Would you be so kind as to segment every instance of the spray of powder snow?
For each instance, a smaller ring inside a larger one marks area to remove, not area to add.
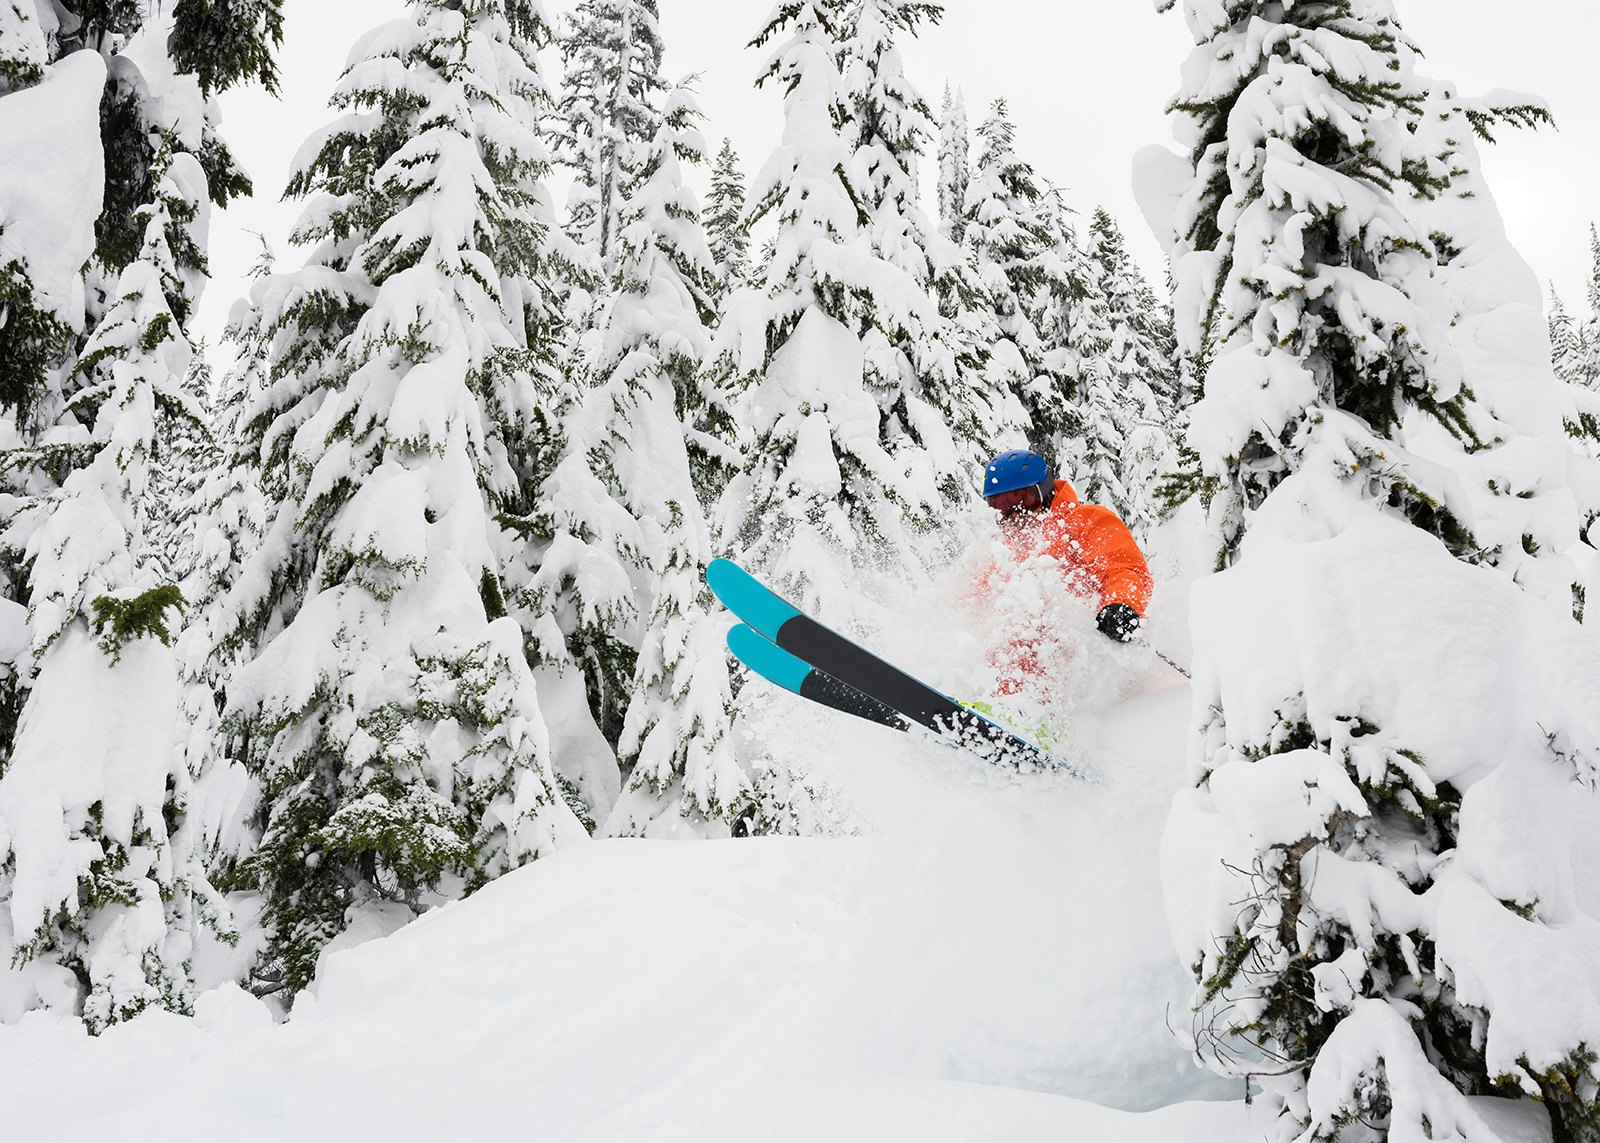
[[[872,645],[893,662],[961,701],[989,703],[999,718],[1026,736],[1048,738],[1054,749],[1070,754],[1091,750],[1100,716],[1130,699],[1172,685],[1175,676],[1145,641],[1161,633],[1148,627],[1139,644],[1125,646],[1108,639],[1094,624],[1098,605],[1093,588],[1053,558],[1041,554],[1018,561],[1003,542],[992,513],[980,508],[957,517],[933,539],[943,550],[927,585],[909,585],[889,569],[875,568],[863,584],[863,592],[874,600]]]
[[[1110,640],[1095,627],[1097,601],[1086,584],[1070,582],[1068,569],[1044,555],[1018,562],[1003,543],[993,513],[979,506],[922,535],[926,554],[920,568],[860,549],[837,563],[853,565],[854,619],[842,631],[939,690],[964,701],[987,703],[998,719],[1108,778],[1122,766],[1122,760],[1096,751],[1101,718],[1129,700],[1182,682],[1151,647],[1186,643],[1185,626],[1187,584],[1182,562],[1161,555],[1161,543],[1153,545],[1151,566],[1158,579],[1155,603],[1139,644],[1125,647]],[[761,687],[741,702],[741,754],[775,786],[793,792],[784,802],[813,807],[790,824],[798,832],[849,833],[852,814],[845,800],[823,786],[806,759],[833,753],[819,735],[851,731],[793,699],[774,703]],[[1020,779],[1009,767],[976,767],[957,751],[933,753],[970,782],[1007,785]],[[1020,651],[1029,659],[1029,670],[1019,676],[1011,667]],[[1025,783],[1050,782],[1051,775],[1025,774]],[[1012,689],[1002,684],[1009,674],[1022,685]]]

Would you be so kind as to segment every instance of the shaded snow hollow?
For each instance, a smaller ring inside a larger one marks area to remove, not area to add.
[[[955,752],[773,695],[771,728],[800,738],[861,834],[842,838],[771,838],[697,842],[607,840],[565,849],[383,938],[333,953],[287,1023],[272,1024],[265,1006],[231,985],[203,995],[195,1019],[151,1012],[89,1040],[77,1024],[36,1013],[0,1031],[0,1090],[7,1092],[7,1139],[211,1138],[224,1124],[232,1141],[316,1138],[439,1140],[517,1127],[541,1140],[998,1139],[1236,1140],[1251,1134],[1238,1092],[1191,1066],[1166,1023],[1184,1024],[1189,984],[1165,931],[1157,845],[1181,773],[1188,690],[1178,685],[1133,699],[1100,721],[1096,747],[1104,784],[1001,778]]]

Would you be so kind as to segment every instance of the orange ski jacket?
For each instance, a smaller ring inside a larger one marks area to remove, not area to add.
[[[1002,529],[1005,542],[1019,561],[1043,553],[1061,564],[1069,585],[1078,592],[1097,596],[1099,609],[1121,602],[1143,616],[1153,589],[1153,580],[1135,539],[1118,515],[1109,508],[1080,502],[1074,489],[1064,480],[1054,481],[1055,496],[1044,516],[1035,526]]]

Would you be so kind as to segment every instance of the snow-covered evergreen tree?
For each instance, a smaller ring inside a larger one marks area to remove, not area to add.
[[[1097,208],[1090,223],[1087,254],[1093,305],[1103,306],[1105,337],[1103,356],[1115,402],[1110,408],[1118,426],[1115,436],[1120,438],[1116,466],[1123,492],[1112,504],[1139,536],[1144,534],[1160,515],[1159,485],[1163,474],[1174,467],[1177,375],[1176,351],[1169,306],[1155,296],[1128,253],[1120,229],[1105,208]]]
[[[697,492],[686,439],[704,403],[699,370],[709,347],[710,295],[718,270],[703,230],[694,193],[685,186],[681,163],[704,161],[704,145],[693,122],[699,115],[686,90],[672,92],[638,181],[630,190],[619,239],[617,288],[602,328],[599,384],[588,398],[599,434],[582,451],[602,472],[610,492],[638,523],[640,547],[635,568],[643,627],[618,751],[631,779],[606,828],[612,834],[728,833],[745,800],[749,784],[733,756],[729,725],[731,689],[722,641],[723,622],[713,617],[703,572],[711,557],[709,526]]]
[[[6,1009],[78,1005],[94,1029],[153,1004],[186,1005],[189,951],[202,919],[227,927],[199,865],[202,846],[188,805],[193,776],[178,757],[174,735],[180,701],[168,638],[179,598],[159,542],[171,504],[152,487],[151,463],[178,420],[196,416],[181,386],[190,349],[184,329],[203,284],[209,206],[249,187],[216,131],[215,93],[245,78],[270,74],[277,2],[262,0],[230,35],[236,51],[205,60],[203,76],[190,74],[199,24],[142,4],[85,4],[20,0],[0,13],[0,149],[8,157],[0,184],[0,288],[8,314],[0,340],[4,497],[6,629],[0,763],[7,785],[1,830],[7,915],[1,943],[18,972],[0,972],[0,991],[22,982]]]
[[[179,71],[196,75],[202,90],[208,94],[251,79],[273,94],[278,92],[278,72],[271,50],[282,42],[283,25],[282,0],[178,0],[173,9],[173,30],[168,48]]]
[[[746,204],[745,183],[731,139],[725,138],[714,162],[704,219],[712,256],[718,271],[715,299],[720,302],[733,289],[743,284],[747,272],[749,236],[744,217]]]
[[[1550,342],[1552,366],[1558,377],[1569,384],[1593,387],[1600,378],[1600,355],[1595,354],[1588,342],[1586,323],[1572,316],[1552,286],[1550,290],[1547,320],[1547,329]]]
[[[618,426],[612,387],[606,384],[604,359],[591,364],[595,374],[582,373],[557,388],[546,390],[541,417],[543,461],[532,471],[530,511],[523,524],[522,547],[511,560],[512,609],[531,631],[535,662],[574,663],[594,722],[613,748],[620,736],[640,639],[641,571],[650,561],[639,521],[619,498],[601,450],[612,441]]]
[[[777,41],[760,82],[779,82],[785,93],[785,135],[752,186],[750,218],[775,222],[772,254],[748,288],[729,299],[721,340],[738,381],[741,423],[750,433],[746,470],[728,489],[720,524],[723,541],[811,602],[849,609],[841,561],[881,558],[911,575],[918,564],[915,531],[941,517],[951,500],[968,493],[972,464],[989,412],[961,359],[967,346],[934,301],[940,275],[962,272],[953,245],[940,238],[916,202],[914,170],[929,127],[925,106],[904,78],[894,40],[934,11],[926,6],[866,0],[850,6],[811,0],[779,6],[754,43]]]
[[[938,212],[941,233],[959,244],[964,238],[966,202],[971,175],[969,161],[969,130],[964,99],[960,91],[952,95],[947,83],[942,97],[937,155],[938,169]]]
[[[582,0],[569,15],[558,42],[565,67],[561,94],[557,107],[557,160],[573,169],[574,184],[569,203],[570,229],[576,242],[596,255],[603,273],[610,273],[625,198],[660,123],[659,105],[667,84],[659,74],[663,49],[656,0]]]
[[[617,337],[643,337],[643,329],[608,333],[620,297],[638,288],[638,251],[624,248],[620,232],[637,217],[631,200],[661,169],[660,149],[670,136],[675,153],[702,162],[705,145],[689,122],[697,113],[686,88],[664,99],[665,84],[659,73],[662,48],[654,0],[603,1],[579,5],[562,44],[568,63],[558,156],[577,170],[571,226],[595,273],[584,310],[572,315],[581,328],[578,350],[549,410],[554,430],[547,452],[552,464],[538,477],[534,516],[540,524],[528,547],[526,590],[529,610],[551,614],[559,628],[565,653],[578,664],[595,722],[613,748],[622,738],[649,599],[648,581],[655,554],[635,489],[615,473],[618,463],[631,473],[625,436],[632,401],[625,369],[619,373]],[[709,306],[717,275],[715,265],[696,260],[686,282],[695,306]],[[694,433],[706,403],[694,398],[681,406]],[[698,214],[673,203],[706,245]],[[696,471],[705,474],[704,453],[696,447]],[[663,115],[675,116],[668,135],[661,134]]]
[[[1600,233],[1591,225],[1590,234],[1591,269],[1586,288],[1588,311],[1584,317],[1576,318],[1568,313],[1562,301],[1551,287],[1548,323],[1553,365],[1558,376],[1568,383],[1591,389],[1600,389]]]
[[[77,383],[55,426],[34,448],[36,465],[68,473],[60,485],[13,506],[3,543],[22,554],[27,576],[29,696],[0,784],[0,895],[7,907],[0,944],[40,1002],[80,1009],[94,1031],[153,1005],[186,1009],[191,995],[187,966],[201,910],[216,915],[194,835],[184,824],[190,775],[177,763],[177,678],[169,628],[184,600],[165,574],[152,521],[151,462],[161,417],[199,415],[181,388],[190,350],[170,300],[186,293],[169,240],[174,211],[190,218],[206,184],[197,162],[181,153],[159,165],[156,203],[140,212],[146,236],[142,253],[120,273],[110,307],[90,338],[77,365]],[[28,450],[13,449],[7,459],[19,463]]]
[[[1152,288],[1127,250],[1124,237],[1112,215],[1103,207],[1096,207],[1090,222],[1087,253],[1105,299],[1120,346],[1115,355],[1132,374],[1142,377],[1160,404],[1157,412],[1164,420],[1174,412],[1177,392],[1176,346],[1170,302]]]
[[[866,260],[860,253],[862,216],[841,177],[852,155],[840,129],[850,113],[838,64],[843,14],[837,0],[802,0],[776,7],[751,46],[773,44],[757,86],[776,83],[785,94],[783,139],[753,181],[747,214],[752,225],[770,218],[775,226],[770,257],[762,257],[749,285],[727,301],[719,338],[738,393],[739,422],[745,432],[746,470],[729,485],[719,520],[720,544],[788,586],[804,583],[835,565],[838,551],[856,551],[864,538],[878,539],[876,517],[883,514],[889,535],[899,535],[899,505],[893,503],[894,465],[879,436],[880,410],[864,386],[861,344],[855,333],[871,300],[869,289],[851,274]],[[807,585],[804,600],[814,605],[821,595],[838,605],[844,584]]]
[[[1043,376],[1051,381],[1036,409],[1035,445],[1050,455],[1084,500],[1111,507],[1141,536],[1158,518],[1157,475],[1171,458],[1166,412],[1152,387],[1171,377],[1172,367],[1158,361],[1159,308],[1129,259],[1114,224],[1104,211],[1097,211],[1084,246],[1079,240],[1059,191],[1052,188],[1042,195],[1040,217],[1051,240],[1036,260],[1038,287],[1028,307],[1041,340]]]
[[[42,409],[47,422],[60,380],[71,373],[72,337],[86,333],[111,304],[117,273],[145,251],[145,211],[156,198],[158,155],[188,153],[206,176],[198,202],[167,204],[192,216],[176,219],[169,238],[175,266],[191,288],[170,297],[176,321],[186,323],[205,269],[204,244],[210,203],[222,204],[250,186],[216,131],[217,108],[210,96],[247,78],[272,76],[271,52],[280,39],[279,0],[253,0],[226,13],[202,14],[203,0],[184,0],[171,15],[141,2],[79,3],[68,0],[14,0],[0,14],[0,94],[8,167],[6,241],[0,248],[0,292],[11,316],[0,330],[0,351],[13,366],[0,381],[0,401],[16,409]],[[97,93],[98,131],[64,135],[62,114],[46,112],[39,87],[70,73],[75,92],[57,83],[53,104]],[[62,241],[79,213],[93,209],[93,255]],[[205,56],[223,29],[232,48],[219,57]],[[93,64],[80,56],[86,49],[101,58],[102,70],[90,76]],[[169,159],[159,159],[162,171],[171,171]],[[77,145],[97,138],[97,148]],[[58,380],[46,377],[54,364]]]
[[[1113,331],[1107,298],[1069,220],[1059,192],[1052,189],[1043,198],[1050,242],[1038,260],[1040,287],[1030,307],[1041,339],[1044,375],[1056,379],[1049,402],[1041,401],[1036,414],[1035,447],[1054,458],[1058,471],[1071,479],[1078,494],[1088,502],[1107,505],[1125,516],[1130,493],[1123,464],[1136,416],[1137,393],[1128,388],[1112,357]]]
[[[125,0],[57,4],[76,13],[76,27],[61,23],[59,44],[63,51],[80,45],[107,55],[111,73],[101,110],[101,130],[107,170],[105,207],[97,225],[97,254],[112,273],[138,254],[143,236],[135,212],[153,197],[152,169],[163,132],[196,158],[205,174],[209,201],[221,206],[253,189],[250,179],[238,164],[218,129],[220,113],[214,96],[242,82],[258,81],[276,91],[276,72],[272,54],[282,38],[281,0],[182,0],[166,12],[162,5]],[[203,271],[203,251],[174,250],[185,272]]]
[[[1498,428],[1460,379],[1460,364],[1429,327],[1422,308],[1378,310],[1373,300],[1359,322],[1355,313],[1327,316],[1341,296],[1332,289],[1354,275],[1383,284],[1388,298],[1409,275],[1425,274],[1438,253],[1419,241],[1414,248],[1391,237],[1411,233],[1386,186],[1397,181],[1432,194],[1449,184],[1438,159],[1406,148],[1402,159],[1380,152],[1383,122],[1419,117],[1425,94],[1408,73],[1390,79],[1375,72],[1407,50],[1386,2],[1358,14],[1341,12],[1326,30],[1312,16],[1289,14],[1271,22],[1290,59],[1245,71],[1223,91],[1180,96],[1173,106],[1202,128],[1221,123],[1246,90],[1280,68],[1301,81],[1256,115],[1271,134],[1247,144],[1258,158],[1237,174],[1226,166],[1232,147],[1196,147],[1197,189],[1184,201],[1179,225],[1190,247],[1209,254],[1208,326],[1218,349],[1206,377],[1205,395],[1259,390],[1260,422],[1229,415],[1216,430],[1245,436],[1208,439],[1213,410],[1225,408],[1220,397],[1197,412],[1191,434],[1204,455],[1228,459],[1226,469],[1214,471],[1211,514],[1223,563],[1232,562],[1245,518],[1321,438],[1348,455],[1352,471],[1374,482],[1369,491],[1464,555],[1475,549],[1467,507],[1439,470],[1397,462],[1403,415],[1416,408],[1469,449],[1491,444]],[[1296,129],[1276,104],[1307,99],[1306,82],[1326,88],[1368,128],[1349,144],[1328,137],[1331,111]],[[1338,195],[1326,203],[1303,203],[1293,189],[1264,182],[1266,165],[1280,156],[1288,165],[1327,175]],[[1228,353],[1260,324],[1285,356],[1313,361],[1285,377],[1264,373],[1277,358]],[[1295,57],[1302,43],[1308,56],[1321,36],[1360,49],[1343,67]],[[1200,51],[1230,50],[1236,37],[1231,27],[1212,30]],[[1247,230],[1239,220],[1250,208],[1273,219],[1274,231]],[[1293,221],[1293,241],[1288,251],[1272,251],[1273,235]],[[1307,417],[1313,405],[1337,408],[1354,416]],[[1292,257],[1306,266],[1279,283],[1280,265]],[[1255,4],[1241,4],[1233,17],[1263,19]],[[1298,283],[1294,308],[1283,308],[1284,289]],[[1278,386],[1293,383],[1294,400],[1279,398]],[[1243,187],[1271,192],[1250,203]],[[1196,274],[1201,259],[1192,258],[1186,273]]]
[[[1042,189],[1033,168],[1014,152],[1014,131],[1004,100],[997,100],[978,132],[980,151],[967,191],[963,244],[978,269],[979,279],[997,323],[999,338],[993,346],[989,372],[991,386],[1011,391],[1024,409],[1029,437],[1034,446],[1048,452],[1071,432],[1070,378],[1061,372],[1059,355],[1053,370],[1037,322],[1051,252],[1061,240],[1061,227],[1053,224],[1058,198]]]
[[[1011,324],[1037,340],[1036,372],[1031,383],[1017,390],[1027,395],[1032,447],[1052,460],[1055,470],[1076,480],[1080,494],[1092,486],[1102,498],[1121,483],[1114,473],[1121,441],[1109,418],[1110,376],[1106,355],[1111,341],[1105,302],[1078,237],[1073,215],[1060,189],[1044,183],[1036,201],[1035,217],[1041,242],[1015,278],[1024,289],[1014,294],[1019,311]],[[1092,387],[1101,406],[1097,417],[1085,405]],[[1103,432],[1096,437],[1096,421]]]
[[[882,297],[860,332],[866,354],[866,380],[886,415],[883,435],[902,455],[907,447],[928,456],[931,476],[950,506],[970,498],[975,469],[992,454],[991,443],[1015,425],[1008,400],[992,400],[980,376],[984,346],[963,337],[964,329],[937,305],[938,297],[975,296],[981,287],[958,245],[944,236],[921,206],[917,171],[934,126],[924,101],[905,74],[897,39],[915,34],[921,21],[941,18],[942,7],[922,0],[857,0],[848,10],[849,36],[841,48],[849,117],[846,138],[853,152],[846,179],[853,197],[867,216],[865,239],[876,258],[904,274],[903,298]]]
[[[509,616],[497,511],[521,493],[522,456],[534,445],[539,379],[549,367],[548,307],[539,288],[548,204],[541,182],[548,158],[534,130],[541,87],[533,63],[543,15],[528,0],[488,0],[465,7],[441,0],[418,0],[410,16],[381,26],[358,41],[332,99],[343,114],[302,146],[289,191],[309,198],[296,237],[315,243],[304,269],[256,284],[266,359],[243,422],[274,512],[261,547],[243,567],[229,604],[250,657],[228,680],[229,724],[262,788],[259,848],[237,870],[265,893],[271,941],[263,971],[299,988],[311,978],[319,951],[368,901],[414,908],[454,895],[584,834],[552,768],[546,723],[517,622]]]
[[[1565,666],[1484,676],[1485,662],[1587,661],[1567,596],[1577,570],[1576,458],[1562,435],[1563,393],[1538,367],[1537,286],[1506,243],[1470,142],[1498,119],[1537,120],[1537,106],[1466,101],[1423,84],[1389,2],[1287,4],[1182,4],[1196,43],[1175,108],[1194,174],[1175,216],[1179,340],[1203,369],[1189,433],[1207,487],[1210,536],[1224,571],[1195,587],[1195,788],[1176,799],[1163,850],[1175,936],[1200,985],[1197,1048],[1219,1071],[1254,1074],[1278,1108],[1282,1140],[1504,1139],[1469,1096],[1528,1094],[1544,1102],[1560,1139],[1596,1139],[1595,1045],[1600,1039],[1593,927],[1573,924],[1572,835],[1520,832],[1551,814],[1575,781],[1595,781],[1600,735]],[[1527,1102],[1504,1113],[1532,1128],[1541,1113]]]
[[[6,443],[27,432],[29,414],[61,386],[88,320],[84,266],[93,253],[94,226],[103,206],[104,152],[87,141],[97,136],[99,98],[107,77],[102,59],[59,60],[53,47],[59,26],[53,7],[29,2],[0,8],[0,140],[9,158],[0,196],[6,224],[0,244],[0,301],[8,317],[0,329],[0,357],[7,365],[0,379],[0,406],[22,422]],[[60,181],[40,179],[29,168],[60,170]],[[86,103],[95,121],[85,123]],[[9,584],[6,598],[18,598]]]
[[[200,431],[185,434],[179,465],[181,509],[172,516],[164,549],[187,604],[184,624],[175,641],[182,707],[179,748],[183,765],[195,781],[188,808],[209,865],[219,883],[237,884],[236,863],[252,851],[260,833],[249,826],[258,814],[259,785],[245,768],[223,732],[220,705],[231,672],[250,649],[229,606],[247,561],[261,543],[271,506],[261,485],[259,459],[243,420],[250,398],[260,387],[267,354],[257,310],[241,298],[230,315],[227,334],[237,353],[236,364],[221,379],[190,390],[201,394],[206,416]],[[271,272],[268,264],[259,263],[253,276],[258,281]]]

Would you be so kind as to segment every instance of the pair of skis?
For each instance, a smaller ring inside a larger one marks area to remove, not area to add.
[[[1063,770],[1082,777],[1083,771],[936,690],[799,611],[732,561],[717,558],[707,567],[706,581],[719,600],[742,621],[727,633],[728,648],[746,667],[777,685],[818,704],[903,732],[925,727],[943,741],[965,749],[987,761],[1020,769]]]

